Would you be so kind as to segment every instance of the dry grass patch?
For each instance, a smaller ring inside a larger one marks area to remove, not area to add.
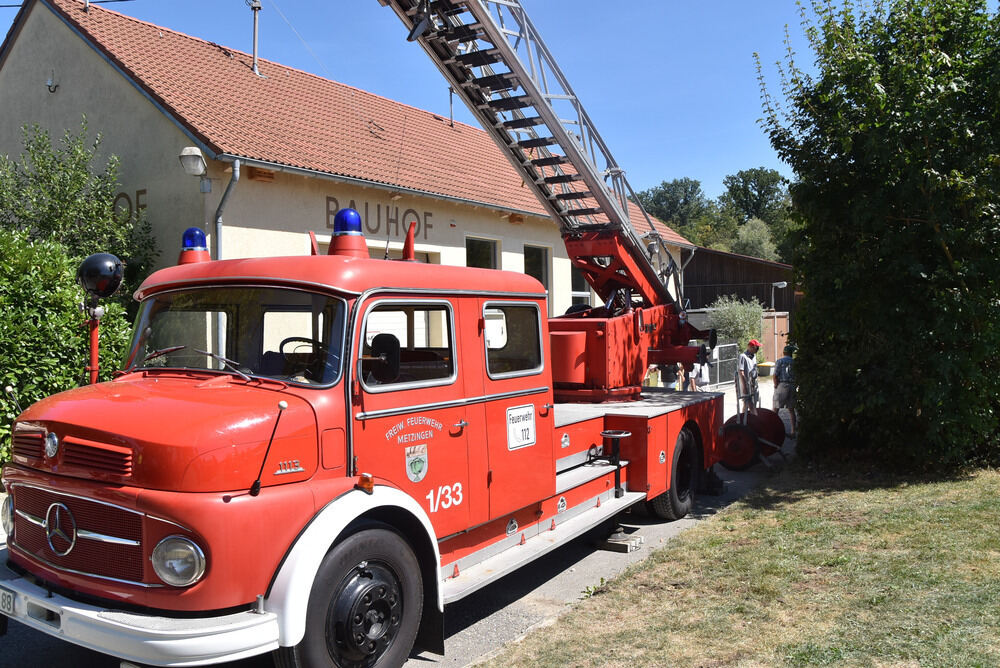
[[[530,635],[492,660],[490,666],[695,666],[856,665],[861,666],[1000,665],[1000,473],[988,470],[951,480],[901,480],[855,474],[823,475],[793,464],[754,494],[707,521],[697,525],[575,607],[558,622]]]

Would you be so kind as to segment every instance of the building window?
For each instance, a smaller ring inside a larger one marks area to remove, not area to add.
[[[388,258],[386,258],[386,247],[369,246],[369,257],[373,259],[379,259],[400,260],[402,257],[402,249],[392,248],[388,250]],[[440,264],[439,255],[427,252],[415,251],[414,258],[417,262],[431,264]]]
[[[550,291],[549,266],[549,248],[524,245],[524,273],[536,279],[542,284],[546,291]]]
[[[492,240],[473,238],[470,237],[466,239],[466,266],[490,269],[498,269],[497,254],[497,242]]]
[[[584,276],[581,270],[575,266],[571,266],[571,301],[572,305],[581,304],[591,305],[591,289]]]

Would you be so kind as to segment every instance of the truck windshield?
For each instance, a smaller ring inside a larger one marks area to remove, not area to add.
[[[237,375],[266,377],[289,382],[313,385],[330,385],[340,378],[346,306],[343,300],[332,296],[290,289],[233,286],[181,290],[157,294],[143,301],[137,316],[130,349],[124,365],[126,369],[170,368],[208,370]]]

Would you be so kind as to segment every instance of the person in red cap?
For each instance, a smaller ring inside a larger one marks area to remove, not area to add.
[[[759,401],[758,374],[756,355],[761,346],[760,342],[752,338],[747,345],[747,349],[739,356],[737,376],[737,388],[739,397],[745,402],[744,410],[756,415]]]

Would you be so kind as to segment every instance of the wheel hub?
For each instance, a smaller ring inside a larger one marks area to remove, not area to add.
[[[363,562],[349,572],[332,604],[328,618],[328,647],[332,656],[341,664],[371,665],[391,646],[399,630],[402,617],[402,599],[399,581],[385,565]]]

